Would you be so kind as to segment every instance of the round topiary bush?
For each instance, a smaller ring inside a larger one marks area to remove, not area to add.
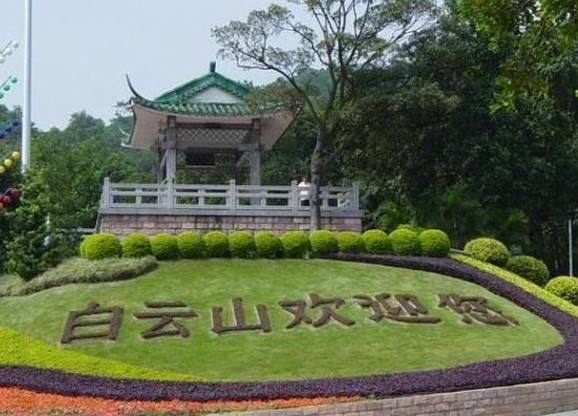
[[[298,231],[288,231],[280,237],[283,247],[285,257],[292,258],[301,258],[305,257],[309,249],[309,240],[307,236],[304,232]]]
[[[420,246],[420,242],[417,232],[408,229],[402,228],[394,231],[390,233],[389,237],[391,241],[392,245],[393,253],[396,255],[400,255],[415,256],[420,255],[421,250]]]
[[[218,231],[212,231],[203,235],[202,239],[203,239],[205,245],[206,253],[207,257],[228,257],[230,253],[229,246],[229,241],[227,236],[224,232]]]
[[[255,246],[254,238],[249,232],[243,231],[235,231],[229,235],[229,245],[231,256],[235,257],[244,258],[254,258],[256,253]]]
[[[365,251],[372,254],[391,254],[393,251],[391,242],[389,238],[385,232],[381,230],[367,230],[362,234],[362,238],[364,243]]]
[[[165,233],[161,233],[153,236],[150,239],[151,246],[153,255],[155,256],[157,260],[170,260],[179,258],[179,253],[177,241],[177,238],[173,235]]]
[[[107,233],[100,233],[87,236],[80,245],[80,252],[82,257],[89,260],[96,260],[119,257],[122,255],[122,246],[115,235]]]
[[[444,231],[436,229],[432,229],[430,230],[426,230],[419,234],[419,238],[421,247],[421,254],[426,256],[435,257],[447,257],[449,254],[451,246],[450,240],[448,236]]]
[[[548,282],[550,275],[548,268],[544,262],[531,256],[521,255],[517,256],[513,256],[507,260],[505,268],[510,271],[519,275],[529,280],[538,285],[543,286]]]
[[[342,231],[337,234],[338,247],[340,252],[347,253],[359,253],[364,251],[364,243],[362,238],[360,234],[355,232],[349,231]]]
[[[180,255],[183,258],[188,259],[203,258],[205,251],[205,246],[204,242],[202,238],[198,233],[192,232],[183,232],[177,236],[177,244]]]
[[[500,266],[500,267],[505,266],[510,256],[508,249],[504,244],[497,240],[489,238],[478,238],[470,241],[464,246],[464,251],[472,255],[472,257],[478,260],[494,264]]]
[[[254,238],[256,250],[258,256],[264,258],[276,258],[280,257],[283,253],[283,246],[281,241],[273,232],[269,231],[260,231],[255,234]]]
[[[327,230],[318,230],[312,232],[309,236],[309,241],[312,253],[316,255],[336,252],[339,250],[338,245],[337,239],[334,233]]]
[[[122,250],[122,257],[133,257],[135,258],[148,256],[152,254],[151,244],[149,239],[147,236],[140,234],[130,234],[123,238],[121,242]]]
[[[560,297],[578,306],[578,278],[573,277],[569,276],[559,276],[552,279],[546,284],[545,289],[559,297]]]

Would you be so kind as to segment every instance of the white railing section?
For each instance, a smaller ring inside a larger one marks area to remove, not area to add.
[[[190,209],[222,210],[235,211],[239,210],[302,211],[309,211],[309,188],[299,187],[295,181],[289,186],[265,186],[237,185],[233,180],[227,185],[156,184],[124,184],[112,183],[105,177],[101,202],[101,209],[125,208]],[[351,187],[320,187],[321,211],[359,211],[359,186],[355,184]]]

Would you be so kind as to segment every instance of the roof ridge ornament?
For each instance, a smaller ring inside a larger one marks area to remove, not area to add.
[[[209,68],[210,72],[211,73],[215,73],[216,71],[216,63],[215,61],[211,61],[210,64]]]

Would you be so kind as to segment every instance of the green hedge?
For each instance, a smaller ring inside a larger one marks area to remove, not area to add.
[[[89,260],[95,260],[119,257],[122,255],[122,246],[115,235],[107,233],[100,233],[87,236],[80,245],[80,252],[82,257]]]
[[[420,241],[417,233],[409,229],[401,228],[395,230],[389,235],[392,245],[393,253],[397,255],[408,256],[415,256],[420,255],[421,250],[420,245]]]
[[[449,256],[456,260],[469,265],[477,269],[491,274],[511,283],[532,294],[538,297],[547,303],[556,307],[574,316],[578,317],[578,307],[541,287],[516,274],[492,264],[480,261],[476,259],[467,256],[454,254]]]
[[[342,231],[337,234],[337,239],[339,251],[345,253],[359,253],[364,251],[364,243],[362,238],[360,234],[355,232],[349,231]]]
[[[338,245],[337,239],[334,233],[327,230],[318,230],[313,232],[309,236],[309,240],[311,249],[313,254],[317,255],[329,253],[334,253],[339,250]]]
[[[569,276],[559,276],[552,279],[546,284],[545,289],[557,296],[577,306],[578,306],[578,278],[573,277]]]
[[[436,229],[430,229],[422,232],[419,236],[421,250],[421,254],[425,256],[436,257],[447,257],[449,254],[451,246],[450,240],[448,236],[444,231]]]
[[[0,296],[20,296],[38,292],[43,290],[68,284],[85,283],[96,283],[125,280],[137,277],[155,269],[157,265],[156,259],[151,256],[136,258],[122,258],[95,260],[88,260],[80,258],[73,258],[27,282],[22,279],[11,282],[10,286],[4,287],[0,292]]]
[[[150,241],[153,254],[158,260],[171,260],[179,258],[179,253],[177,241],[176,237],[173,235],[165,233],[161,233],[155,235],[151,237]]]
[[[212,231],[203,235],[202,238],[204,242],[207,257],[214,257],[219,258],[228,257],[230,253],[229,245],[229,241],[227,235],[220,231]]]
[[[56,347],[39,341],[8,328],[0,327],[0,342],[2,346],[0,350],[0,365],[11,366],[22,366],[60,370],[65,372],[103,377],[176,381],[203,381],[199,378],[182,374],[144,368],[112,360],[99,358]]]
[[[506,269],[527,279],[540,286],[544,286],[548,281],[550,277],[550,273],[546,264],[542,261],[531,256],[521,255],[509,258],[505,266]]]
[[[254,258],[256,254],[255,244],[253,236],[249,232],[245,231],[235,231],[229,235],[229,246],[230,252],[232,257],[247,258]]]
[[[261,231],[256,233],[254,237],[256,249],[258,257],[265,258],[277,258],[283,256],[283,246],[281,241],[273,232],[267,231]]]
[[[497,240],[490,238],[478,238],[470,241],[464,246],[464,251],[470,254],[477,260],[494,264],[498,266],[505,266],[510,256],[508,248],[504,244]]]
[[[393,250],[391,241],[385,232],[381,230],[367,230],[362,234],[362,238],[364,243],[365,251],[372,254],[392,254]]]
[[[288,231],[281,236],[280,239],[282,243],[284,252],[284,256],[288,258],[303,258],[307,255],[310,246],[308,236],[304,232],[300,231]]]
[[[130,234],[123,238],[121,242],[122,250],[122,257],[143,257],[152,255],[152,250],[150,241],[148,237],[144,235],[140,234]]]
[[[198,233],[192,232],[181,232],[177,237],[177,244],[179,253],[182,258],[189,259],[202,258],[205,253],[205,246],[204,242],[202,238]]]

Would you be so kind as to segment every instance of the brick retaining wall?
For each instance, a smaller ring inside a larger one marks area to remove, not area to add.
[[[566,379],[555,381],[486,389],[437,394],[410,396],[372,401],[356,402],[351,403],[290,409],[227,413],[227,416],[313,416],[318,415],[329,416],[376,416],[380,415],[401,416],[520,416],[535,416],[575,410],[578,416],[578,379]]]
[[[175,234],[185,231],[193,231],[204,232],[216,230],[223,231],[245,230],[250,231],[268,230],[280,233],[290,230],[309,231],[309,218],[302,216],[223,216],[175,215],[101,214],[97,226],[97,232],[108,232],[120,236],[138,232],[150,235],[163,232]],[[322,218],[322,228],[334,231],[361,231],[361,218],[335,217]]]

